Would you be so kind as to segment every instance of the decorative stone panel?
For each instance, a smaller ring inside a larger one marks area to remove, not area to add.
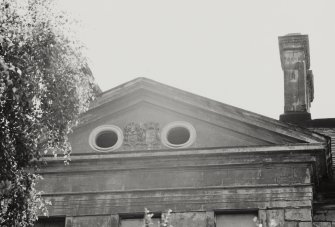
[[[123,131],[124,135],[124,146],[129,149],[131,150],[138,149],[150,149],[159,148],[160,146],[159,132],[160,128],[159,127],[159,123],[155,122],[148,122],[142,123],[130,122],[125,126]]]

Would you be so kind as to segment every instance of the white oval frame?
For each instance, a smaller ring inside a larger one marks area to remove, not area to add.
[[[89,138],[89,144],[95,151],[102,152],[106,152],[113,151],[117,149],[122,145],[123,141],[123,133],[121,129],[118,126],[114,125],[104,125],[97,127],[90,133]],[[96,143],[96,139],[102,132],[106,132],[107,131],[111,131],[116,133],[118,138],[116,143],[113,146],[105,148],[99,147]]]
[[[182,121],[177,121],[169,123],[163,127],[161,134],[161,142],[166,146],[170,148],[175,148],[173,149],[181,148],[185,148],[190,146],[195,142],[196,138],[196,131],[193,125],[188,122]],[[185,128],[189,131],[190,135],[190,137],[187,142],[186,142],[182,144],[173,144],[168,141],[167,136],[169,131],[173,128],[175,128],[176,127],[181,127]]]

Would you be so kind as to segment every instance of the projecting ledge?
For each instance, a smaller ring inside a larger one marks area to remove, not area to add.
[[[266,146],[232,147],[209,148],[199,149],[189,149],[167,150],[156,150],[134,151],[113,152],[107,153],[89,153],[75,154],[71,156],[71,161],[82,160],[89,160],[108,159],[131,158],[163,157],[176,156],[186,156],[190,155],[194,156],[201,155],[217,155],[233,154],[262,153],[266,152],[267,153],[290,152],[294,151],[297,152],[303,152],[317,150],[322,150],[326,149],[326,144],[320,143],[311,144],[301,143],[302,144],[287,145],[289,144],[282,145]],[[48,162],[64,161],[63,157],[45,156],[44,160]]]

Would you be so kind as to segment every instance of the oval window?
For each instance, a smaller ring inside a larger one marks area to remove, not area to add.
[[[173,148],[182,148],[189,147],[195,140],[196,136],[196,132],[194,128],[190,123],[181,121],[178,121],[170,123],[163,128],[161,138],[163,144],[168,147]]]
[[[167,137],[167,141],[172,144],[179,145],[186,143],[190,138],[190,132],[187,128],[179,126],[172,128],[168,131]]]
[[[89,143],[92,148],[97,151],[100,151],[105,152],[112,151],[118,148],[122,145],[123,139],[123,137],[122,130],[118,127],[114,125],[105,125],[95,128],[91,133],[89,139]]]

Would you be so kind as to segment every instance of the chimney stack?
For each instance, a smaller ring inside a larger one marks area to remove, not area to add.
[[[295,33],[279,37],[279,45],[281,62],[281,66],[284,73],[284,97],[285,103],[284,110],[284,114],[280,115],[280,121],[302,125],[304,125],[307,121],[311,120],[310,107],[313,100],[314,93],[313,82],[313,75],[311,70],[309,70],[310,66],[309,43],[308,35],[303,35]]]

